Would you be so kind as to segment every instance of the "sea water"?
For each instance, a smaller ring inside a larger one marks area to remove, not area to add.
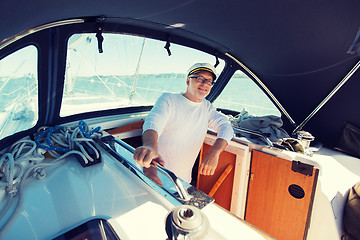
[[[164,92],[170,92],[177,93],[186,91],[186,76],[183,74],[159,74],[155,75],[149,74],[145,75],[141,75],[136,76],[91,76],[71,78],[68,77],[65,82],[65,87],[63,90],[64,96],[60,112],[60,116],[68,116],[72,114],[108,109],[123,108],[133,106],[146,106],[153,105],[159,96]],[[29,75],[16,78],[0,77],[0,139],[19,131],[28,129],[36,125],[38,118],[38,86],[36,77]],[[247,77],[235,75],[212,104],[217,108],[227,109],[239,112],[246,110],[249,114],[254,116],[275,115],[280,116],[280,113],[272,103],[260,89]]]
[[[82,96],[87,99],[85,102],[78,102],[78,104],[98,103],[101,104],[107,101],[118,101],[129,98],[129,102],[136,102],[136,105],[153,105],[158,97],[164,92],[170,92],[177,93],[186,91],[186,76],[183,74],[159,74],[155,75],[149,74],[136,76],[99,76],[68,78],[65,82],[64,98],[75,98],[77,96]],[[245,108],[253,115],[259,116],[272,114],[279,115],[278,110],[261,90],[248,78],[240,75],[235,75],[213,103],[215,107],[233,110],[240,112]],[[4,112],[6,108],[14,102],[23,103],[32,98],[37,98],[37,79],[26,76],[27,77],[10,79],[6,78],[0,78],[0,111]]]

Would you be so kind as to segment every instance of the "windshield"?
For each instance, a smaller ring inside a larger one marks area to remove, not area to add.
[[[215,57],[206,53],[197,50],[171,43],[170,48],[170,57],[165,47],[165,42],[137,36],[118,34],[103,34],[103,52],[99,54],[97,38],[94,34],[75,34],[69,40],[68,44],[64,94],[60,116],[67,116],[76,113],[88,112],[96,110],[112,109],[133,106],[142,106],[153,105],[162,92],[186,92],[186,71],[194,62],[202,62],[215,63]],[[226,64],[220,58],[220,63],[215,70],[220,74]]]
[[[27,46],[11,54],[0,60],[0,139],[13,134],[17,132],[29,129],[34,126],[38,120],[38,92],[37,61],[37,49],[33,46]]]
[[[103,53],[99,52],[97,39],[95,34],[73,34],[68,41],[64,94],[60,113],[62,117],[74,114],[109,109],[124,108],[134,106],[152,106],[160,95],[164,92],[186,92],[186,71],[194,62],[207,62],[215,65],[216,58],[212,55],[187,47],[171,43],[170,48],[170,54],[165,48],[166,42],[160,41],[139,36],[120,34],[103,34],[104,40],[102,45]],[[214,103],[215,108],[229,109],[241,112],[245,111],[254,116],[275,115],[280,116],[280,112],[256,84],[239,69],[232,77],[227,85]],[[219,59],[220,63],[216,68],[218,77],[225,67],[225,60]]]
[[[224,89],[220,96],[214,101],[213,105],[218,108],[226,109],[230,109],[242,113],[250,114],[252,116],[261,116],[270,115],[281,116],[281,113],[265,94],[249,77],[239,70],[232,76],[229,82]]]

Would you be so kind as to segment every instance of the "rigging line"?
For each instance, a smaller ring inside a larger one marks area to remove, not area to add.
[[[124,52],[125,57],[126,56],[128,55],[127,48],[126,48],[123,50],[120,49],[124,46],[126,46],[127,45],[122,43],[122,38],[116,40],[116,47],[118,48],[116,52],[117,52],[117,57],[119,58],[119,62],[121,62],[122,53],[121,55],[120,53]],[[131,86],[124,81],[116,75],[112,74],[111,76],[118,80],[119,82],[125,86],[124,91],[124,96],[128,96],[128,89],[131,90]],[[118,67],[123,67],[120,63],[120,66]]]
[[[3,88],[7,85],[8,81],[9,81],[13,78],[9,77],[8,78],[5,82],[0,88],[0,90],[1,92]],[[18,90],[13,90],[16,91]]]
[[[115,75],[113,74],[110,76],[112,77],[117,80],[119,80],[117,81],[126,87],[131,88],[131,86],[129,85],[124,81],[120,78],[118,78],[120,77]],[[113,84],[115,84],[114,82]]]
[[[24,64],[28,59],[26,56],[23,60],[18,66],[11,74],[3,85],[1,86],[0,91],[6,86],[10,79],[11,80],[16,77],[14,77],[14,76]]]
[[[91,35],[89,34],[82,34],[81,37],[76,40],[68,46],[68,50],[69,49],[76,45],[85,38],[87,38],[87,37]]]
[[[116,96],[116,95],[107,85],[102,78],[95,72],[97,71],[94,71],[94,75],[98,78],[109,91],[115,98]],[[87,66],[91,66],[87,60],[80,54],[77,52],[76,52],[83,61],[89,65]]]
[[[143,89],[155,92],[162,92],[160,93],[164,92],[164,91],[160,89],[159,91],[159,89],[155,89],[142,87],[138,87],[138,89]]]
[[[69,78],[70,79],[66,82],[70,82],[65,85],[69,86],[67,89],[68,93],[71,93],[75,85],[78,74],[80,70],[80,65],[81,67],[80,63],[77,68],[76,73],[74,78],[75,80],[73,81],[69,73]],[[68,54],[70,52],[69,50],[72,49],[73,49],[74,52],[78,52],[74,47],[83,40],[87,40],[87,39],[90,35],[91,34],[86,34],[84,35],[83,35],[68,47],[68,48]],[[90,49],[90,46],[91,40],[87,45],[85,52],[83,55],[87,55]],[[70,65],[71,66],[69,61],[67,57],[67,68],[66,70],[68,74],[69,72],[68,69],[70,69]],[[69,90],[70,88],[70,92]],[[69,54],[68,55],[69,57]]]
[[[13,92],[5,93],[1,93],[2,96],[10,96],[14,94],[19,91],[23,90],[24,88],[23,86],[22,88],[18,88],[12,91]],[[1,92],[1,88],[0,90]]]
[[[132,85],[129,97],[129,98],[131,102],[134,95],[135,95],[138,79],[138,77],[140,69],[140,65],[142,57],[145,44],[146,40],[146,38],[144,38],[143,41],[141,50],[137,66],[134,76]]]
[[[34,89],[29,92],[28,90],[28,95],[23,94],[19,94],[13,101],[13,103],[17,102],[16,106],[19,106],[25,103],[29,103],[27,102],[31,101],[31,93],[36,90],[38,89],[36,88],[32,88]],[[29,88],[23,87],[20,89],[24,89],[26,92],[27,88],[29,91]]]
[[[111,78],[112,77],[118,81],[118,83],[119,83],[128,88],[131,89],[131,86],[128,84],[123,80],[118,76],[120,75],[111,74]],[[116,56],[119,58],[119,62],[121,62],[121,59],[122,55],[120,53],[123,51],[119,49],[116,50],[118,51],[116,51],[118,55]],[[121,39],[117,39],[116,44],[117,48],[121,48],[122,46]],[[125,54],[125,55],[129,54],[126,52],[127,49],[125,49]],[[128,93],[124,94],[127,95],[127,94]],[[121,65],[120,66],[121,68]]]

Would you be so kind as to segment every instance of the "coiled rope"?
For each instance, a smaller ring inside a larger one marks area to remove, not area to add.
[[[0,153],[0,192],[3,187],[6,202],[0,212],[0,239],[2,239],[15,220],[18,215],[21,211],[24,200],[23,197],[23,189],[27,182],[34,178],[39,180],[46,177],[46,173],[45,168],[51,166],[57,165],[66,161],[68,156],[72,154],[79,155],[83,160],[85,164],[94,160],[87,152],[84,146],[85,145],[93,150],[97,158],[99,158],[99,151],[89,142],[93,141],[93,137],[98,137],[101,135],[100,130],[100,126],[90,131],[90,129],[82,119],[74,130],[68,127],[57,126],[48,128],[41,128],[40,132],[37,136],[35,142],[29,139],[23,139],[18,141]],[[45,158],[44,154],[46,151],[52,158]],[[15,207],[11,214],[9,212],[14,205]]]

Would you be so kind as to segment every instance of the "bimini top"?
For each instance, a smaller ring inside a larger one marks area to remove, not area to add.
[[[256,76],[272,93],[291,117],[293,121],[288,121],[285,126],[289,132],[302,123],[327,96],[333,95],[305,125],[305,129],[315,135],[317,139],[329,146],[335,146],[346,121],[360,126],[360,112],[356,110],[360,97],[360,71],[356,72],[349,77],[340,90],[332,92],[353,68],[359,60],[359,52],[360,2],[352,0],[308,1],[247,1],[243,0],[229,1],[171,1],[161,0],[154,2],[142,0],[127,1],[63,0],[54,2],[16,0],[2,3],[2,13],[0,17],[0,41],[7,39],[27,29],[56,21],[67,19],[80,19],[85,16],[103,16],[107,19],[123,19],[122,24],[128,23],[141,29],[144,35],[160,37],[158,33],[146,27],[148,23],[157,24],[163,35],[161,38],[168,38],[169,42],[176,41],[202,49],[210,48],[221,55],[225,54],[238,60]],[[1,58],[7,49],[3,48],[0,53]],[[55,31],[50,34],[62,34],[61,31]]]

